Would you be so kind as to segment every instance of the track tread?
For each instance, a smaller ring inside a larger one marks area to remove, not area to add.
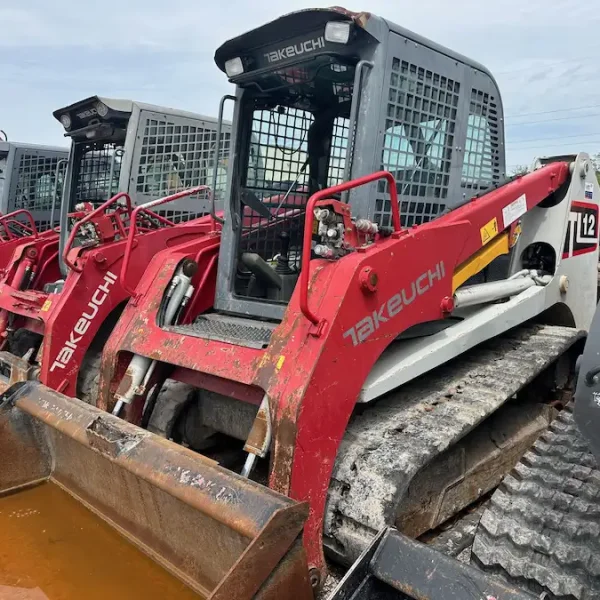
[[[325,543],[336,560],[346,563],[354,561],[377,531],[394,523],[399,502],[405,495],[414,476],[433,459],[465,436],[566,351],[583,333],[571,328],[541,325],[525,325],[512,330],[481,345],[431,373],[414,381],[367,407],[363,414],[355,415],[348,427],[338,453],[329,492],[325,521]]]
[[[600,470],[575,424],[571,410],[567,408],[559,415],[548,431],[524,457],[493,495],[489,506],[482,517],[472,550],[472,560],[480,567],[539,594],[546,592],[548,600],[589,600],[600,598]]]

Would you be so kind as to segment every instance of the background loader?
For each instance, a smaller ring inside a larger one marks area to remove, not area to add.
[[[101,348],[110,330],[153,254],[160,249],[216,232],[216,223],[208,215],[211,206],[206,181],[216,171],[218,185],[223,176],[219,169],[228,151],[229,125],[222,126],[219,160],[213,165],[217,134],[215,121],[201,116],[130,101],[101,98],[94,96],[54,112],[73,142],[65,178],[59,232],[44,236],[30,235],[14,251],[0,286],[0,338],[3,350],[0,360],[4,368],[4,385],[35,377],[54,389],[89,400],[95,392]],[[127,279],[121,276],[121,264],[127,264]],[[149,210],[150,205],[159,207],[158,214]]]
[[[42,255],[47,241],[56,237],[51,225],[56,208],[60,205],[69,153],[66,149],[18,143],[2,139],[0,145],[0,277],[4,279],[9,276],[8,267],[15,262],[13,255],[16,249],[22,247],[23,240],[33,240],[41,245]]]
[[[353,568],[334,593],[334,598],[532,598],[513,581],[558,596],[532,560],[526,575],[486,552],[485,535],[507,538],[486,512],[472,555],[477,565],[513,579],[511,584],[442,556],[410,539],[429,533],[495,489],[543,431],[548,440],[569,414],[562,410],[572,395],[576,358],[580,354],[596,303],[600,190],[586,154],[543,160],[535,171],[510,181],[504,180],[502,105],[494,79],[482,66],[376,16],[333,9],[295,12],[229,41],[218,49],[214,60],[236,86],[232,149],[221,236],[155,254],[104,348],[97,408],[30,381],[7,390],[0,423],[0,440],[8,440],[5,491],[48,480],[81,500],[193,589],[213,598],[306,598],[321,586],[327,572],[325,557]],[[592,550],[587,562],[577,561],[573,598],[592,598],[597,577]],[[544,555],[533,535],[517,540],[524,553]],[[253,168],[257,156],[264,157],[264,169]],[[489,510],[500,505],[498,488]],[[572,472],[592,467],[575,463]],[[561,561],[552,564],[561,577]]]
[[[36,145],[0,140],[0,214],[5,215],[18,210],[27,210],[32,217],[37,231],[41,232],[52,228],[51,219],[52,208],[60,204],[63,188],[68,156],[68,150],[64,148]],[[4,238],[10,236],[5,230],[7,225],[3,225],[0,234]],[[32,225],[29,221],[23,221],[30,230]],[[18,235],[14,223],[11,231]]]

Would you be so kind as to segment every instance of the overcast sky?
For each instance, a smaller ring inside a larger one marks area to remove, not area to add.
[[[214,50],[225,40],[292,10],[312,6],[327,6],[335,3],[301,0],[246,2],[239,0],[131,0],[95,2],[76,0],[0,0],[0,127],[14,140],[64,145],[61,126],[50,116],[53,110],[92,95],[128,98],[216,116],[219,98],[230,91],[230,84],[213,63]],[[421,3],[398,0],[370,0],[364,4],[346,5],[351,10],[368,10],[484,63],[498,78],[505,105],[508,166],[530,162],[535,155],[577,151],[600,152],[600,44],[600,14],[594,2],[574,2],[563,0],[507,0],[493,3],[488,0],[430,0]]]

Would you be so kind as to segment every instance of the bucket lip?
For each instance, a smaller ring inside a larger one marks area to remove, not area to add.
[[[14,407],[40,422],[100,454],[141,479],[188,504],[217,521],[225,524],[251,540],[263,529],[271,517],[278,511],[308,516],[308,503],[300,503],[269,488],[219,466],[216,462],[191,450],[130,423],[77,399],[70,398],[45,386],[36,380],[14,384],[1,397],[4,401],[0,406]]]

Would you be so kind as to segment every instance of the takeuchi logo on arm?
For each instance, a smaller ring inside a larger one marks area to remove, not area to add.
[[[444,262],[442,261],[418,277],[407,286],[391,297],[376,310],[362,319],[343,334],[343,338],[350,338],[354,347],[365,341],[383,325],[395,317],[406,307],[413,303],[416,298],[428,292],[437,283],[441,282],[446,274]]]
[[[117,280],[117,276],[108,270],[103,281],[94,292],[90,301],[70,333],[69,338],[65,344],[58,353],[50,369],[51,372],[58,368],[63,370],[71,359],[79,344],[85,334],[99,311],[99,307],[103,305],[109,295],[110,290]]]

